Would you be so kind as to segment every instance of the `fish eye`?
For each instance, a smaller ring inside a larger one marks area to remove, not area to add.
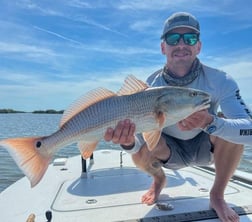
[[[195,91],[191,92],[190,91],[190,96],[193,97],[197,96],[199,94]]]
[[[42,144],[41,141],[37,141],[36,144],[36,148],[40,148]]]

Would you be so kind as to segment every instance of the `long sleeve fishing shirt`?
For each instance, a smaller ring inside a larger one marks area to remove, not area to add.
[[[252,113],[241,97],[239,87],[232,77],[226,73],[216,69],[203,65],[200,74],[192,81],[188,84],[182,86],[185,87],[203,90],[211,95],[211,105],[208,111],[214,116],[213,122],[203,129],[195,129],[188,131],[182,131],[178,128],[177,124],[163,128],[163,133],[184,140],[193,138],[203,130],[209,134],[219,137],[231,142],[239,144],[245,144],[252,145]],[[170,85],[164,77],[163,74],[164,70],[160,69],[154,73],[147,79],[147,83],[152,87]],[[133,149],[128,152],[130,153],[134,153],[138,151],[144,143],[142,135],[138,134],[135,139],[135,145]],[[219,108],[226,118],[217,117],[217,113]]]

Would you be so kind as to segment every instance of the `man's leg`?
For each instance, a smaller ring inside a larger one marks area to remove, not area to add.
[[[224,199],[224,195],[225,189],[229,181],[233,175],[239,163],[241,156],[243,152],[243,145],[239,145],[228,142],[220,138],[211,136],[211,140],[214,145],[214,149],[215,175],[215,180],[212,188],[210,194],[210,206],[215,210],[221,221],[230,222],[235,222],[239,221],[239,217],[227,204]]]
[[[165,185],[166,183],[166,179],[160,160],[166,160],[168,159],[170,155],[170,151],[166,144],[165,139],[161,137],[161,138],[157,146],[153,151],[149,151],[146,145],[143,146],[137,153],[132,155],[132,158],[135,164],[141,169],[149,174],[153,177],[153,182],[148,192],[142,196],[142,203],[144,203],[150,205],[155,203],[158,198],[161,191]]]

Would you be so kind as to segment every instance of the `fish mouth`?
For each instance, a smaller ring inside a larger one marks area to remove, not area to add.
[[[211,99],[209,98],[207,98],[205,99],[196,105],[197,106],[199,107],[197,109],[198,111],[209,108],[210,107]]]

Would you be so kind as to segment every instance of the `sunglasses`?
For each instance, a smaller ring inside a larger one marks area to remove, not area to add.
[[[187,45],[193,46],[194,45],[198,42],[199,38],[199,34],[197,33],[186,33],[182,34],[176,33],[169,33],[164,36],[164,38],[165,42],[169,45],[170,45],[174,46],[178,44],[181,38],[183,38],[184,43]]]

